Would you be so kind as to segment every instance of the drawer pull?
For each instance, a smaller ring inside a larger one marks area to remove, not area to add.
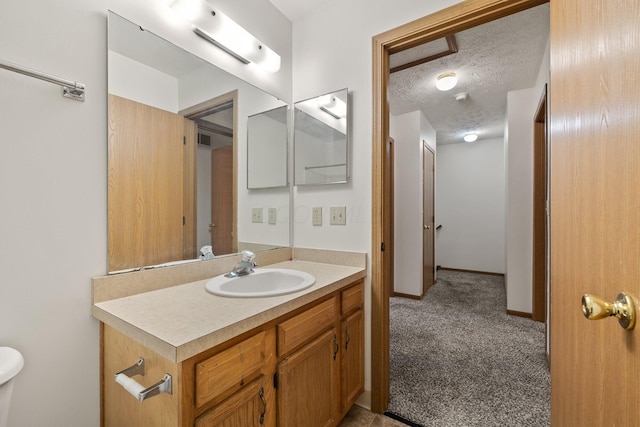
[[[265,415],[267,410],[267,403],[264,394],[264,389],[262,386],[259,391],[259,396],[262,402],[263,406],[263,411],[260,416],[260,425],[264,424]]]
[[[143,386],[136,381],[131,376],[139,375],[144,376],[144,358],[140,358],[134,365],[115,374],[115,382],[119,384],[129,393],[141,402],[147,399],[162,393],[172,394],[172,378],[170,374],[165,374],[164,378],[155,384],[147,388]]]
[[[348,346],[350,342],[350,338],[351,339],[349,334],[348,327],[346,327],[345,330],[346,335],[345,350],[348,350]]]
[[[337,341],[337,337],[334,333],[333,340],[335,346],[335,350],[333,354],[333,360],[336,360],[337,354],[339,350],[339,346]]]

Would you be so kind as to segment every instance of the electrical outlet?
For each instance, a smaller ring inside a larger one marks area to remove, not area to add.
[[[342,206],[344,207],[331,207],[330,210],[330,224],[333,225],[346,225],[346,207]]]
[[[277,220],[277,209],[275,208],[269,208],[268,211],[268,223],[274,225],[276,224]]]
[[[313,208],[312,209],[312,222],[313,226],[321,226],[322,224],[322,207],[315,207]]]
[[[255,223],[262,223],[263,221],[263,208],[252,208],[252,222]]]

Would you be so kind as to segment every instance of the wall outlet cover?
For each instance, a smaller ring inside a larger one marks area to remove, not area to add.
[[[252,222],[255,223],[262,223],[263,221],[262,216],[263,218],[263,208],[252,208]]]
[[[312,210],[312,225],[315,226],[321,226],[322,224],[322,207],[313,207]]]
[[[343,207],[331,207],[330,210],[330,224],[333,225],[346,225],[346,207],[342,206]]]
[[[268,223],[274,225],[276,224],[277,220],[277,209],[275,208],[269,208],[268,211]]]

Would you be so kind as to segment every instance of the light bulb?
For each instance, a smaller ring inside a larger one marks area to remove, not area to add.
[[[467,142],[473,142],[477,140],[478,139],[478,135],[474,133],[468,133],[464,135],[464,141]]]

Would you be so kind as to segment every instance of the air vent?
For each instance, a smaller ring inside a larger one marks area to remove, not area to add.
[[[198,144],[201,145],[208,147],[211,147],[211,137],[210,135],[202,134],[198,134]]]

